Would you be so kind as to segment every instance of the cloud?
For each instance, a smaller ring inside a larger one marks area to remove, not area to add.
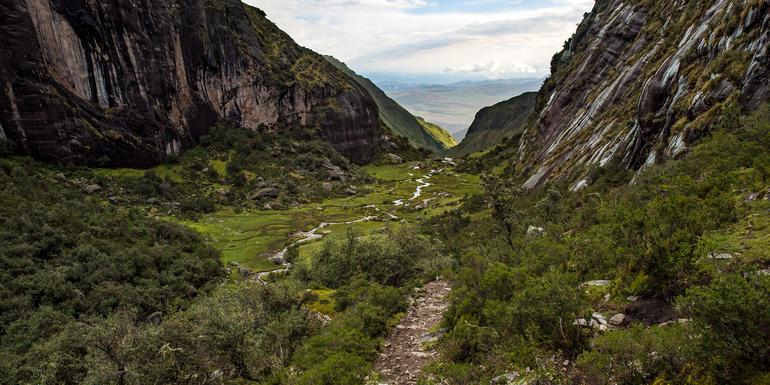
[[[480,61],[474,64],[468,64],[445,68],[443,72],[446,73],[481,73],[488,74],[494,77],[498,77],[509,74],[534,74],[538,72],[537,69],[530,65],[521,62],[517,62],[502,66],[500,60],[496,59],[485,62]]]
[[[259,0],[245,0],[264,10],[269,18],[301,44],[321,53],[333,55],[361,73],[375,73],[481,75],[495,77],[536,72],[539,76],[547,73],[551,57],[574,31],[584,12],[590,10],[594,0],[477,0],[457,1],[435,0]],[[497,62],[495,70],[481,69]]]

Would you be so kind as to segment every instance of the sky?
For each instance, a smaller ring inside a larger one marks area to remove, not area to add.
[[[548,74],[551,56],[560,50],[565,40],[574,32],[584,13],[590,11],[594,0],[299,0],[244,0],[266,12],[268,18],[293,37],[295,41],[322,54],[333,55],[361,74],[382,80],[386,78],[419,78],[443,80],[497,79],[501,78],[540,77]]]

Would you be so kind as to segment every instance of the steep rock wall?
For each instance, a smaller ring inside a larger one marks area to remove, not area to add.
[[[568,179],[575,190],[590,183],[590,169],[614,163],[635,170],[675,157],[713,128],[724,110],[737,105],[747,110],[755,108],[770,96],[770,75],[768,52],[770,45],[770,0],[651,0],[641,1],[599,0],[562,51],[552,60],[552,74],[538,94],[537,121],[527,129],[519,146],[519,163],[528,179],[523,187],[532,189],[549,179]]]
[[[250,129],[283,130],[298,126],[318,129],[318,135],[356,163],[373,159],[382,138],[376,106],[366,91],[314,52],[298,46],[259,11],[234,0],[97,1],[93,0],[0,0],[0,12],[6,21],[0,27],[0,101],[0,132],[23,152],[49,162],[85,164],[104,163],[116,166],[150,166],[190,145],[216,123],[225,122]]]

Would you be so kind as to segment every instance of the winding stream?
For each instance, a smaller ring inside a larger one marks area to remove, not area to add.
[[[274,270],[266,271],[257,273],[257,277],[260,281],[265,282],[265,278],[270,275],[276,273],[282,273],[288,271],[292,265],[285,259],[285,255],[290,248],[300,244],[314,240],[323,238],[324,234],[319,233],[320,230],[332,225],[345,225],[376,220],[377,216],[367,216],[359,219],[345,222],[323,222],[316,227],[306,232],[299,232],[293,235],[301,237],[268,259],[283,267]],[[432,168],[426,175],[416,180],[420,184],[416,187],[415,191],[409,201],[414,201],[422,195],[422,190],[434,184],[427,181],[434,175],[443,171],[443,169],[436,170]],[[371,205],[364,206],[364,208],[371,208],[378,212],[383,213],[392,220],[399,220],[399,217],[391,213],[381,209],[372,203]],[[400,199],[393,202],[394,206],[400,206],[404,205],[404,199]]]

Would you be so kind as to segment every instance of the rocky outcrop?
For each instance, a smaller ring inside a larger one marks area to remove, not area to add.
[[[104,163],[117,166],[149,166],[191,145],[213,125],[227,123],[255,130],[290,130],[298,126],[316,130],[318,135],[356,163],[373,159],[382,136],[377,108],[365,90],[318,55],[299,46],[255,9],[234,0],[180,0],[104,2],[87,0],[0,0],[3,22],[0,28],[0,110],[0,135],[15,143],[20,151],[46,161],[83,164]]]
[[[552,74],[538,94],[537,121],[528,128],[519,144],[519,161],[528,179],[523,187],[534,188],[548,179],[569,179],[574,190],[590,184],[590,168],[614,164],[635,170],[678,156],[713,127],[724,112],[738,106],[745,110],[755,108],[770,96],[768,53],[770,46],[770,0],[692,0],[632,2],[617,0],[599,0],[562,51],[552,58]]]
[[[448,151],[449,156],[462,156],[492,147],[502,142],[504,138],[520,136],[535,108],[537,92],[527,92],[497,104],[481,109],[477,114],[462,142],[457,146]]]

